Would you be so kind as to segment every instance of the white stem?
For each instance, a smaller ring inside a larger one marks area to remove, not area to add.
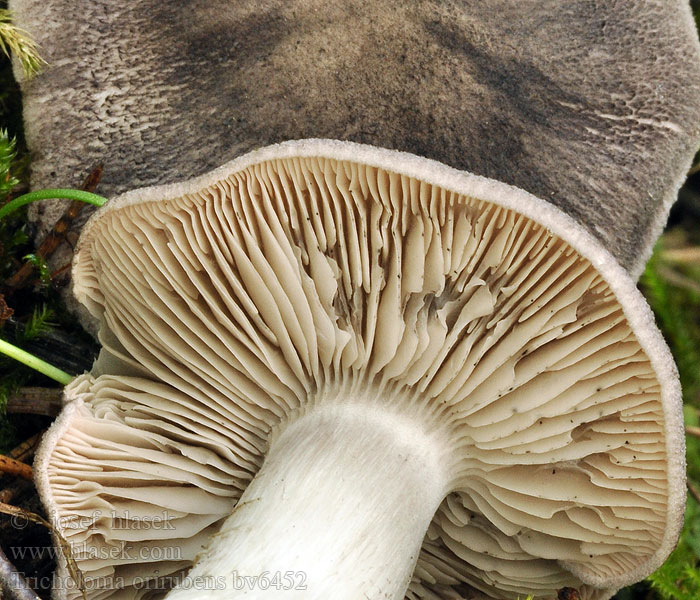
[[[293,422],[273,440],[264,465],[246,490],[232,513],[189,574],[190,589],[178,588],[168,595],[168,600],[215,598],[334,600],[403,599],[429,523],[446,492],[448,478],[442,436],[426,434],[424,425],[418,421],[366,406],[321,407]],[[202,590],[205,584],[218,589]]]

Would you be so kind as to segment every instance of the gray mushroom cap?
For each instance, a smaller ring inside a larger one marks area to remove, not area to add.
[[[682,521],[685,494],[681,403],[673,362],[633,281],[601,245],[561,211],[525,192],[415,156],[335,141],[309,140],[257,151],[192,182],[134,191],[108,205],[85,227],[74,268],[77,296],[101,323],[102,353],[92,372],[67,387],[68,406],[45,440],[36,467],[40,492],[50,514],[60,524],[95,514],[95,526],[62,532],[85,555],[78,557],[96,597],[142,597],[159,578],[180,574],[226,517],[262,463],[270,437],[300,413],[319,405],[346,406],[337,398],[367,396],[367,414],[378,408],[425,419],[427,429],[446,430],[447,493],[427,529],[406,598],[454,598],[470,589],[490,598],[551,597],[564,585],[578,588],[584,599],[603,599],[658,567],[675,544]],[[135,536],[136,525],[165,509],[171,527],[149,528]]]
[[[600,241],[637,278],[700,141],[700,51],[688,2],[680,0],[628,0],[622,9],[618,2],[500,1],[469,0],[457,3],[376,1],[266,0],[242,4],[223,0],[181,3],[142,0],[121,5],[69,0],[11,0],[10,5],[20,24],[34,36],[50,64],[39,77],[23,83],[26,136],[34,158],[32,187],[79,185],[87,169],[99,162],[105,166],[101,189],[108,196],[141,186],[179,181],[199,175],[256,148],[292,139],[315,138],[339,139],[408,152],[516,186],[559,207]],[[40,237],[57,218],[57,211],[42,206]]]

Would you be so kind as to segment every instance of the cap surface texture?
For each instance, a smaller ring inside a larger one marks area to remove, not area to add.
[[[321,138],[345,140],[408,152],[516,186],[559,207],[597,238],[636,279],[642,269],[700,140],[700,49],[688,3],[680,0],[628,0],[621,11],[618,2],[503,1],[421,2],[276,0],[237,3],[226,0],[178,3],[147,0],[118,4],[89,0],[10,0],[16,19],[38,42],[50,66],[23,86],[26,135],[32,154],[32,187],[77,186],[96,163],[105,165],[100,191],[109,196],[137,187],[178,181],[199,175],[256,148],[292,139]],[[48,230],[61,211],[41,206],[39,238]]]

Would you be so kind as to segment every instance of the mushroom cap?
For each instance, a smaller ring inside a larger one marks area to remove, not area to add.
[[[339,141],[307,140],[263,148],[189,182],[136,190],[108,203],[85,227],[75,256],[75,295],[101,323],[102,352],[93,370],[67,387],[67,406],[46,438],[36,462],[39,489],[48,511],[78,553],[78,562],[99,597],[140,598],[184,571],[261,466],[270,432],[304,407],[360,390],[375,403],[418,405],[450,429],[454,447],[451,489],[428,529],[407,598],[453,598],[469,589],[490,598],[553,598],[562,586],[578,588],[583,599],[603,599],[658,567],[676,544],[684,510],[684,443],[680,391],[673,361],[634,282],[609,252],[580,225],[554,206],[521,190],[409,154]],[[71,522],[93,515],[91,527],[71,529]],[[161,515],[161,527],[139,527]]]
[[[423,0],[398,4],[390,0],[261,0],[244,4],[221,0],[182,3],[142,0],[121,5],[71,0],[10,0],[19,24],[33,34],[50,65],[37,77],[23,83],[26,138],[32,153],[32,187],[80,186],[86,168],[103,162],[102,193],[109,196],[142,186],[174,182],[199,175],[254,149],[291,139],[322,138],[346,140],[405,151],[516,186],[558,206],[597,238],[635,278],[640,274],[700,141],[700,46],[687,0],[628,0],[623,11],[615,0],[592,3],[529,2],[525,11],[520,0],[469,0],[441,3]],[[62,212],[41,205],[39,239]]]

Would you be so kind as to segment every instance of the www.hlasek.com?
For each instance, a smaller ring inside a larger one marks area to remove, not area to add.
[[[185,560],[181,546],[136,546],[131,543],[121,541],[116,544],[97,546],[83,542],[83,543],[71,545],[71,556],[76,560],[109,560],[122,562],[129,561],[149,562],[160,561],[180,561]],[[25,560],[50,559],[55,560],[62,556],[62,551],[54,546],[42,547],[20,546],[12,546],[7,549],[8,556],[13,560]]]

